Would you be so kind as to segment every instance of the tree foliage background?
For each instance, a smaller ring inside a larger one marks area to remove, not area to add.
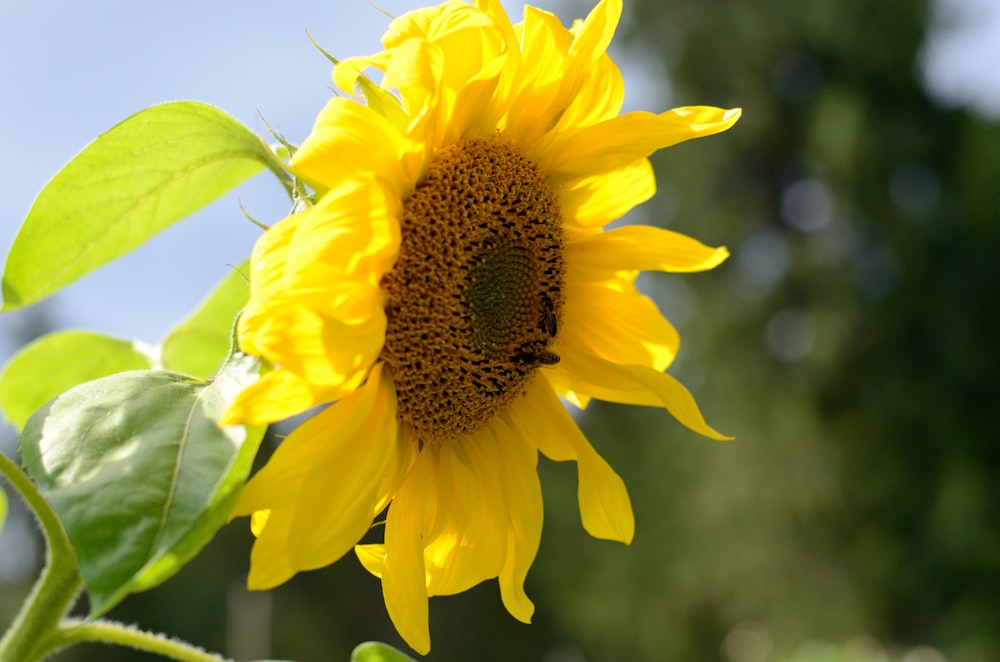
[[[996,429],[1000,259],[1000,125],[932,103],[918,80],[915,61],[930,19],[927,3],[910,0],[825,0],[791,3],[775,0],[631,0],[615,46],[670,73],[673,106],[697,103],[744,107],[744,118],[731,132],[666,150],[655,157],[660,192],[631,221],[662,224],[732,250],[733,258],[714,273],[643,277],[644,287],[679,326],[684,340],[675,373],[695,391],[710,422],[738,439],[725,444],[698,439],[662,412],[595,403],[580,420],[590,439],[628,484],[637,516],[637,538],[629,548],[588,538],[578,523],[574,467],[541,462],[547,516],[542,545],[527,584],[538,610],[533,626],[523,626],[505,614],[494,582],[431,603],[432,659],[659,660],[949,660],[959,662],[1000,659],[1000,453]],[[249,595],[243,590],[250,540],[244,520],[231,525],[180,575],[150,593],[131,597],[110,615],[244,658],[272,656],[306,661],[346,659],[352,646],[368,638],[399,643],[384,611],[379,586],[352,558],[299,577],[268,595]],[[80,648],[57,656],[64,662],[94,659],[95,651]],[[104,649],[104,661],[147,659],[129,651]],[[583,15],[591,6],[579,0],[559,9],[562,16]],[[27,587],[5,587],[4,616]]]

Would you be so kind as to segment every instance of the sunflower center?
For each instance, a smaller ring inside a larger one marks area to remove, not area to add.
[[[404,203],[400,252],[393,270],[383,277],[381,285],[387,295],[387,333],[382,358],[392,371],[398,399],[399,417],[426,443],[446,441],[478,430],[519,393],[540,365],[552,365],[559,358],[547,349],[557,329],[562,304],[563,242],[557,201],[542,171],[512,144],[496,136],[461,141],[437,154],[425,178]]]

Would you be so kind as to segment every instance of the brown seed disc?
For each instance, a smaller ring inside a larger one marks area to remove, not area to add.
[[[461,141],[441,151],[432,162],[426,176],[404,203],[400,252],[394,268],[380,282],[388,297],[386,308],[388,324],[382,357],[392,372],[397,393],[400,419],[411,426],[423,443],[447,441],[478,430],[519,393],[539,365],[551,365],[559,359],[546,348],[557,331],[562,304],[563,242],[558,204],[543,172],[511,143],[497,136]]]

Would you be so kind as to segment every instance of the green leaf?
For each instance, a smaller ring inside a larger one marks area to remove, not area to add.
[[[216,421],[236,395],[257,377],[258,360],[235,352],[212,381],[203,381],[166,371],[138,371],[122,373],[78,386],[60,396],[30,418],[21,437],[21,452],[27,470],[62,522],[75,551],[90,599],[92,617],[105,613],[128,594],[152,588],[170,577],[212,537],[225,521],[250,470],[265,428],[219,427]]]
[[[204,378],[211,376],[225,358],[229,350],[231,333],[236,316],[245,305],[250,294],[246,278],[247,266],[244,262],[233,270],[209,295],[190,316],[169,332],[162,343],[161,359],[165,368],[174,371]]]
[[[173,102],[152,107],[135,114],[96,139],[62,169],[39,194],[16,238],[6,262],[2,285],[4,312],[30,305],[97,268],[133,250],[154,235],[216,199],[266,167],[286,177],[267,145],[234,118],[211,106],[195,102]]]
[[[151,359],[132,342],[92,332],[75,330],[57,332],[41,337],[25,347],[12,358],[0,374],[0,407],[11,424],[20,430],[30,415],[47,402],[66,390],[85,382],[128,370],[147,369],[152,367]]]
[[[354,649],[350,658],[351,662],[415,662],[414,658],[408,656],[397,649],[384,643],[376,642],[366,642],[359,645]]]

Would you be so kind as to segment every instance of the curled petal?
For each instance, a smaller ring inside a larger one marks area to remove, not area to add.
[[[510,421],[513,426],[537,444],[540,451],[553,460],[562,461],[576,459],[578,468],[578,498],[582,521],[586,531],[594,537],[630,543],[634,534],[634,517],[627,491],[622,480],[588,442],[545,379],[534,379]]]
[[[546,373],[546,377],[558,389],[577,391],[599,399],[620,403],[664,407],[680,422],[690,429],[703,435],[718,440],[728,440],[733,438],[719,433],[707,424],[698,406],[690,392],[672,376],[648,366],[613,363],[588,351],[582,339],[573,337],[572,329],[567,329],[565,333],[561,332],[560,342],[554,350],[562,357],[559,365]]]
[[[617,228],[568,243],[566,250],[567,278],[572,282],[588,282],[605,281],[623,271],[655,270],[670,272],[692,272],[712,269],[723,262],[730,254],[725,247],[711,248],[683,234],[660,228],[634,225]]]
[[[642,111],[626,113],[591,126],[584,127],[575,132],[567,132],[542,160],[541,165],[557,181],[610,171],[650,155],[656,151],[688,140],[721,132],[731,127],[740,117],[741,109],[725,109],[700,106],[677,108],[658,115]]]

